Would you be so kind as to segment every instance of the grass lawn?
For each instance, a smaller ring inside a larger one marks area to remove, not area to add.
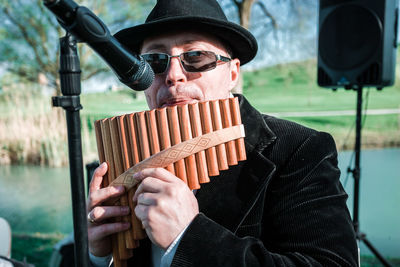
[[[364,117],[364,121],[362,129],[362,135],[361,140],[363,148],[392,147],[400,147],[400,114],[389,114],[387,115],[371,115]],[[322,131],[329,132],[335,138],[338,150],[344,150],[353,149],[355,137],[355,116],[333,116],[329,117],[304,117],[286,118],[292,120],[306,126]]]
[[[316,67],[314,61],[309,62],[295,63],[294,64],[278,66],[257,71],[244,73],[244,94],[258,110],[262,112],[305,111],[354,110],[356,107],[356,92],[351,90],[338,89],[337,91],[319,87],[316,82]],[[369,94],[368,109],[377,109],[400,108],[400,86],[398,81],[394,86],[385,88],[379,91],[374,88],[364,88],[365,94],[369,89]]]
[[[35,267],[50,267],[49,262],[51,255],[53,251],[53,247],[57,242],[63,238],[63,236],[59,234],[51,234],[29,233],[18,233],[12,235],[12,258],[18,260],[22,261],[26,260],[27,262],[35,265]]]
[[[88,94],[81,95],[81,103],[84,108],[82,110],[82,115],[91,116],[107,117],[118,114],[122,114],[130,112],[140,111],[148,109],[143,92],[135,92],[129,89],[125,89],[120,91]]]

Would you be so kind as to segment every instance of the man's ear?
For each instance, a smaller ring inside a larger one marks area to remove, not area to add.
[[[240,60],[236,58],[234,59],[232,59],[230,63],[230,87],[229,85],[230,91],[237,85],[239,81],[240,71]]]

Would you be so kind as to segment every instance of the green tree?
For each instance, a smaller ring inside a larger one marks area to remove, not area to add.
[[[43,0],[0,0],[0,35],[0,65],[4,67],[18,82],[29,83],[45,83],[50,87],[54,89],[54,94],[60,95],[60,88],[58,76],[59,62],[59,38],[65,35],[65,32],[59,24],[54,16],[43,4]],[[151,1],[145,0],[138,0],[134,1],[126,0],[116,0],[112,1],[100,0],[89,0],[85,1],[77,1],[78,4],[86,6],[99,16],[109,27],[111,31],[123,26],[129,21],[136,21],[141,18],[148,8]],[[86,45],[79,44],[79,51],[82,73],[82,80],[86,80],[101,73],[110,72],[110,70],[98,56],[93,56],[94,52]]]

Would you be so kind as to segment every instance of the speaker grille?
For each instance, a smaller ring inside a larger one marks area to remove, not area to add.
[[[374,85],[379,84],[381,83],[380,79],[381,75],[380,76],[381,70],[380,65],[377,63],[373,63],[363,72],[357,77],[357,81],[359,84],[366,85]]]
[[[321,57],[328,66],[334,69],[341,70],[349,70],[360,66],[372,58],[378,50],[382,37],[382,24],[377,16],[369,10],[359,5],[350,4],[340,6],[327,16],[321,27],[319,38],[320,53]]]
[[[399,0],[319,0],[318,60],[318,84],[323,87],[332,88],[354,88],[362,86],[382,88],[394,84],[396,63],[397,23]]]

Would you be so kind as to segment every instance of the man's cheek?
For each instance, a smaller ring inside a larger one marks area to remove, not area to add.
[[[151,88],[150,88],[146,90],[145,89],[144,94],[145,94],[147,103],[150,109],[151,107],[151,109],[155,108],[156,104],[155,99],[156,101],[153,91],[155,91]]]

